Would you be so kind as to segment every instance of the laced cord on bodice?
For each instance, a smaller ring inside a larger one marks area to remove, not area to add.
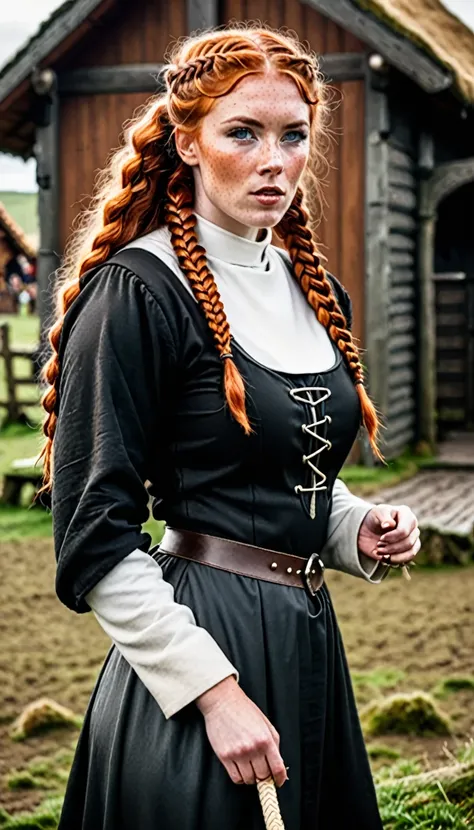
[[[310,515],[313,520],[316,515],[316,492],[327,489],[326,481],[327,477],[318,467],[315,461],[320,453],[332,447],[332,443],[322,435],[318,433],[318,427],[331,423],[331,418],[328,414],[318,419],[317,407],[330,398],[331,392],[327,387],[303,387],[289,390],[289,393],[294,400],[310,406],[313,421],[308,424],[302,424],[302,431],[316,440],[317,444],[316,449],[311,453],[302,457],[303,463],[308,464],[312,471],[312,480],[310,488],[299,484],[294,487],[296,493],[308,492],[312,494],[310,502]],[[313,393],[320,393],[320,397],[315,398]]]

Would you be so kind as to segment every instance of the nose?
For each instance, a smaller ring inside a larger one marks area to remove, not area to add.
[[[283,162],[281,148],[279,142],[269,142],[264,144],[258,166],[258,173],[263,174],[268,173],[277,174],[281,172],[283,168]]]

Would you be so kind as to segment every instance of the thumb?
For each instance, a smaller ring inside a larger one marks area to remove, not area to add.
[[[372,516],[382,529],[385,530],[393,529],[397,524],[393,515],[394,509],[389,505],[377,505],[372,511]]]

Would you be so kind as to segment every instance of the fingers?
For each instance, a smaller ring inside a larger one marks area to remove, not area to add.
[[[419,551],[421,546],[420,540],[418,538],[413,547],[409,550],[403,553],[391,555],[390,560],[391,564],[400,565],[405,564],[413,560]]]
[[[232,761],[228,762],[223,762],[224,766],[228,773],[232,781],[236,784],[244,784],[244,781],[238,767],[236,763]]]
[[[271,774],[277,786],[281,787],[288,778],[286,768],[277,746],[273,744],[267,752],[267,759]]]
[[[377,553],[384,555],[390,554],[391,558],[395,555],[407,553],[411,551],[419,540],[420,534],[420,529],[416,526],[408,536],[404,538],[399,542],[379,542],[377,546]]]
[[[395,513],[396,523],[395,529],[386,531],[380,538],[380,542],[385,542],[389,544],[401,542],[409,536],[417,526],[417,519],[409,507],[404,505],[397,507],[392,507],[392,512]]]

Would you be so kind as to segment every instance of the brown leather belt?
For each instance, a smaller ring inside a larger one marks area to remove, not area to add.
[[[307,559],[222,538],[185,530],[179,530],[167,527],[155,557],[165,553],[241,575],[293,587],[306,588],[313,597],[322,585],[324,580],[324,566],[318,555],[314,553]]]

